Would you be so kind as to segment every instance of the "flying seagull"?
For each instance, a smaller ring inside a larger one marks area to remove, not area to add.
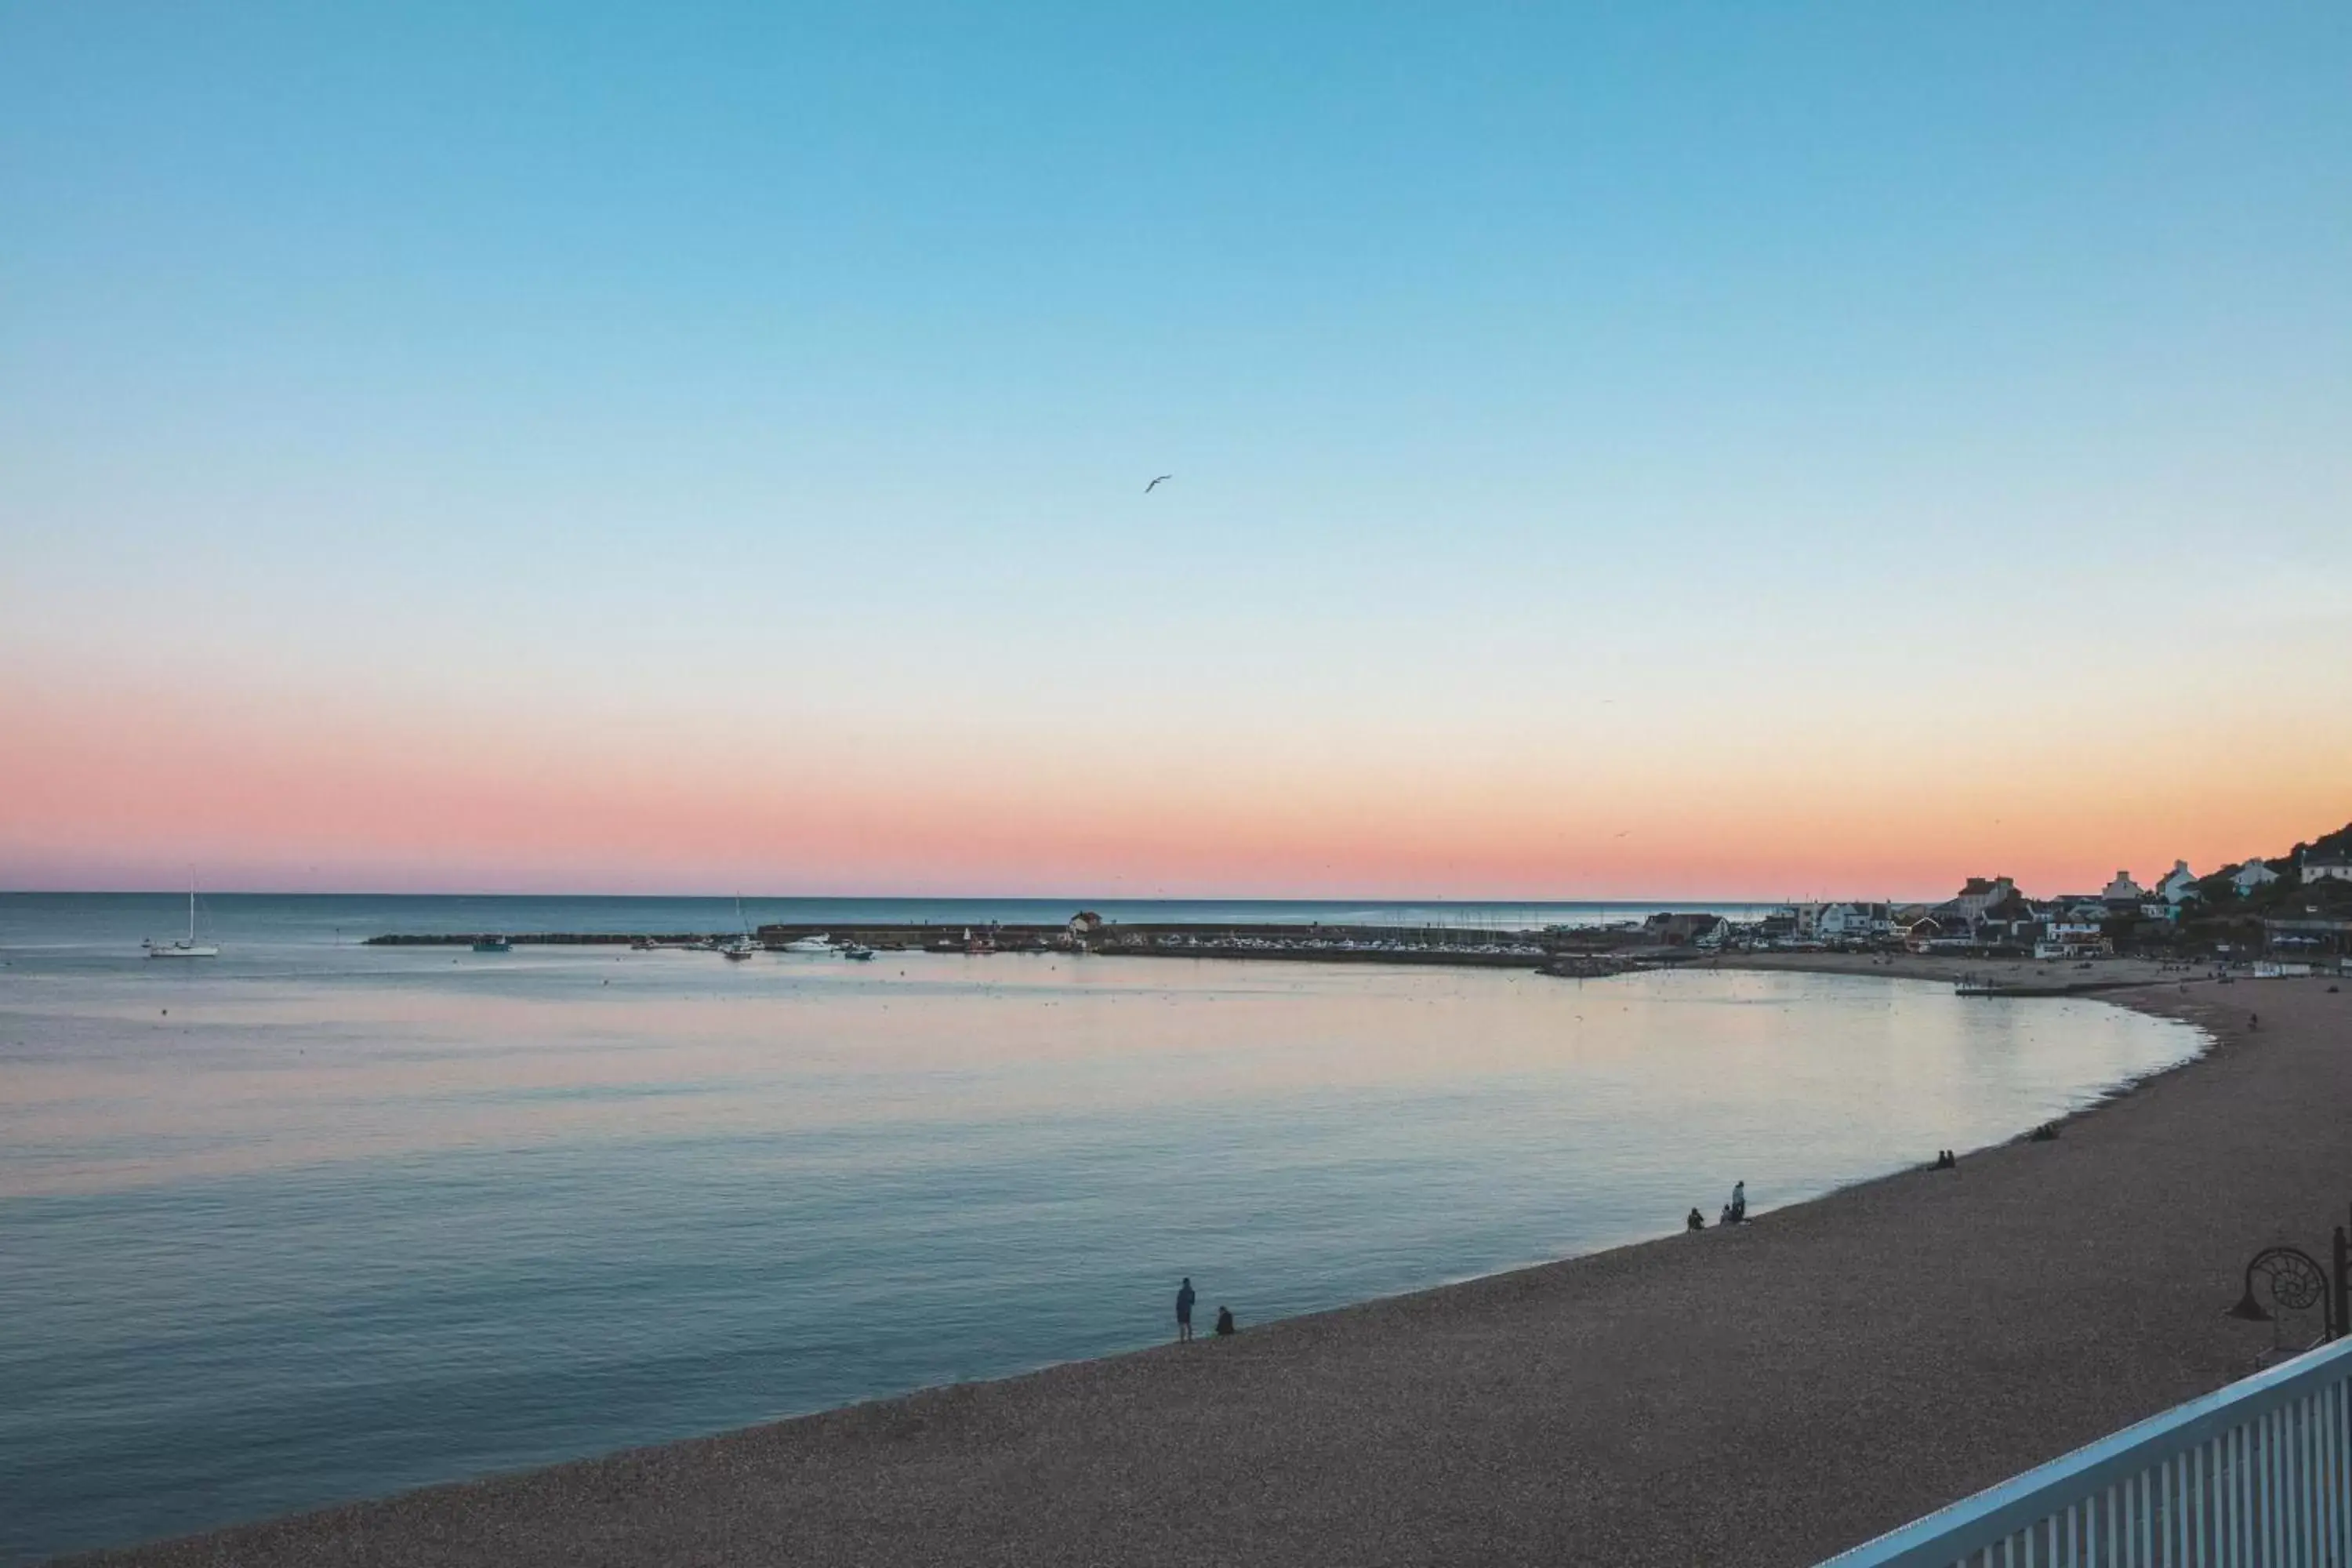
[[[1147,484],[1145,493],[1149,494],[1160,483],[1173,477],[1172,474],[1164,474],[1155,478]]]

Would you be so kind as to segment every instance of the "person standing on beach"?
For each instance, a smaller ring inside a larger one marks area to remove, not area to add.
[[[1186,1276],[1181,1281],[1177,1294],[1175,1307],[1179,1342],[1188,1342],[1192,1338],[1192,1313],[1196,1296],[1192,1281]]]

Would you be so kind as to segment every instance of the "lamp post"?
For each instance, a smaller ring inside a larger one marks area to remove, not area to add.
[[[2254,1255],[2246,1266],[2244,1289],[2240,1301],[2228,1310],[2231,1316],[2252,1321],[2275,1321],[2275,1310],[2304,1311],[2316,1306],[2320,1313],[2323,1342],[2352,1333],[2352,1247],[2348,1247],[2347,1227],[2336,1226],[2332,1236],[2332,1268],[2326,1268],[2299,1247],[2283,1245],[2265,1248]]]

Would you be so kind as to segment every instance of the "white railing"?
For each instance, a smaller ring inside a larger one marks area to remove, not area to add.
[[[1826,1568],[2352,1568],[2352,1339],[2342,1339],[2130,1427],[1828,1561]]]

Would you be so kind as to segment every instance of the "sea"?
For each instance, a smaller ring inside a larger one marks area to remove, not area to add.
[[[0,1562],[20,1563],[1135,1349],[1170,1338],[1179,1279],[1251,1325],[1676,1232],[1694,1205],[1712,1218],[1739,1180],[1755,1213],[2025,1131],[2201,1050],[2193,1030],[2086,1000],[1969,999],[1921,982],[1710,970],[1569,982],[1522,972],[1109,956],[885,952],[870,964],[779,952],[731,964],[707,952],[519,946],[508,953],[362,944],[377,933],[733,931],[734,900],[213,896],[198,913],[218,959],[147,960],[140,942],[185,934],[187,896],[0,894]],[[1111,919],[1527,927],[1636,919],[1663,904],[1089,903]],[[747,921],[1059,921],[1076,900],[756,900]]]

